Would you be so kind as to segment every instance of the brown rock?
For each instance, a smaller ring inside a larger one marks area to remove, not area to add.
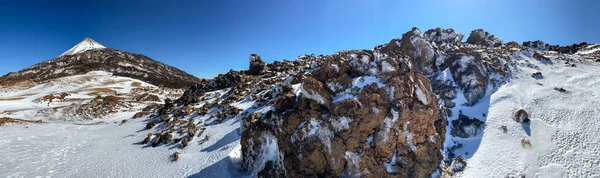
[[[528,114],[525,110],[521,109],[519,109],[515,114],[514,119],[516,122],[521,123],[529,123],[530,121]]]

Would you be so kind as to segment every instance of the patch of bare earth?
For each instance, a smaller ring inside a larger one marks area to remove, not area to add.
[[[20,100],[25,98],[23,97],[8,97],[6,98],[0,98],[0,101],[15,101]]]
[[[26,123],[34,123],[38,124],[41,123],[45,123],[44,121],[40,120],[26,120],[14,118],[5,117],[1,117],[3,118],[0,118],[0,125],[3,125],[9,123],[25,124]]]

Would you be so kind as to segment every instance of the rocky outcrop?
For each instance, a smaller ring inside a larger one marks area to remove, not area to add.
[[[259,75],[264,74],[265,71],[267,66],[265,62],[263,61],[262,60],[260,56],[256,54],[251,54],[249,58],[250,62],[249,71],[248,69],[248,74],[253,75]]]
[[[243,76],[240,72],[231,70],[225,74],[220,74],[213,79],[208,80],[202,79],[199,84],[192,85],[189,89],[184,92],[182,96],[174,102],[183,105],[187,105],[193,103],[197,103],[202,95],[206,92],[213,91],[235,86],[239,84]]]
[[[487,47],[498,47],[502,45],[502,40],[487,32],[482,29],[476,29],[471,32],[466,42],[470,44],[481,45]]]
[[[541,49],[548,49],[549,45],[544,42],[540,40],[535,40],[537,41],[529,41],[523,42],[522,46],[525,47]]]
[[[402,35],[402,38],[399,40],[393,40],[385,46],[382,50],[387,51],[395,51],[393,49],[398,49],[403,54],[410,56],[412,63],[418,71],[423,71],[427,74],[440,69],[439,65],[443,63],[446,57],[438,50],[436,46],[433,46],[431,42],[426,39],[429,38],[435,40],[441,44],[445,44],[447,42],[454,42],[456,38],[460,37],[460,34],[452,33],[446,34],[450,36],[455,36],[455,38],[444,38],[444,31],[440,30],[440,34],[434,34],[431,31],[427,37],[427,38],[422,34],[418,28],[413,28],[412,30]],[[399,48],[395,47],[394,45],[401,47]],[[447,32],[451,30],[446,30]]]
[[[454,31],[452,28],[447,29],[437,28],[435,29],[431,29],[425,32],[424,37],[429,41],[434,43],[439,47],[444,50],[448,50],[455,47],[458,43],[460,43],[464,37],[464,34],[459,32]]]
[[[240,72],[232,71],[191,87],[170,107],[165,106],[160,113],[180,119],[192,104],[204,102],[194,111],[203,118],[210,118],[211,122],[217,124],[230,118],[241,118],[242,168],[257,177],[428,177],[439,169],[444,157],[440,150],[446,151],[445,168],[449,168],[455,155],[452,150],[461,149],[457,144],[443,149],[446,133],[458,137],[472,137],[480,134],[485,124],[476,118],[469,118],[460,112],[453,114],[451,109],[460,103],[462,108],[475,105],[485,96],[488,86],[498,87],[503,77],[510,77],[509,67],[514,64],[508,58],[515,50],[501,47],[502,41],[482,30],[475,30],[470,40],[473,44],[462,43],[463,34],[450,29],[431,29],[422,34],[419,29],[414,28],[401,36],[371,50],[347,50],[324,56],[306,55],[300,56],[294,61],[285,61],[266,64],[256,55],[251,55],[249,70]],[[253,101],[252,107],[241,111],[228,104]],[[459,117],[448,124],[447,116]],[[511,44],[514,48],[525,49],[517,43]],[[465,97],[467,104],[461,102],[457,97]],[[159,123],[173,123],[166,118]]]
[[[488,80],[489,76],[487,71],[483,64],[483,60],[482,60],[480,55],[472,53],[456,53],[450,56],[450,61],[455,61],[451,63],[450,69],[452,73],[453,78],[456,83],[463,91],[463,93],[468,102],[468,105],[472,106],[478,102],[485,94],[487,87]]]
[[[454,136],[462,138],[467,138],[475,136],[482,132],[484,128],[485,124],[485,123],[476,118],[470,118],[464,115],[460,114],[459,113],[458,119],[454,120],[451,122],[452,128],[451,135]]]
[[[439,105],[427,78],[409,66],[415,65],[403,55],[391,53],[400,49],[374,51],[346,51],[311,62],[310,73],[295,73],[301,80],[297,91],[283,89],[272,101],[278,109],[249,115],[242,120],[242,167],[260,177],[325,177],[329,176],[338,177],[427,177],[436,171],[443,157],[440,152],[444,138],[445,126],[433,124],[437,121],[445,123],[445,114],[440,114]]]
[[[583,42],[579,44],[574,44],[566,46],[560,46],[556,45],[552,46],[553,45],[549,46],[549,50],[553,51],[557,51],[558,53],[571,54],[575,53],[581,49],[588,46],[588,44],[587,42]]]

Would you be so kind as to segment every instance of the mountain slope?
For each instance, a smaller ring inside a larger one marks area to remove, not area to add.
[[[90,38],[85,38],[85,39],[70,49],[59,56],[71,55],[87,51],[87,50],[96,49],[102,49],[107,48]]]
[[[466,43],[462,42],[464,35],[451,29],[432,29],[423,33],[415,27],[399,38],[369,50],[347,50],[329,55],[303,55],[292,61],[278,61],[268,64],[255,54],[250,55],[249,71],[232,71],[190,86],[176,101],[166,100],[162,105],[144,112],[149,117],[134,119],[132,109],[116,114],[95,125],[88,122],[74,124],[52,123],[31,126],[35,131],[23,131],[26,126],[10,124],[0,131],[0,156],[14,158],[0,161],[0,177],[49,175],[53,176],[156,177],[445,177],[596,177],[600,161],[598,138],[598,92],[594,89],[599,87],[600,53],[596,45],[549,46],[540,41],[522,43],[510,42],[503,44],[500,39],[480,29],[472,31]],[[119,156],[111,155],[103,150],[117,150]],[[119,171],[125,166],[131,167],[131,171]],[[528,113],[527,119],[523,119],[519,113]],[[79,165],[85,169],[68,169]],[[104,49],[92,49],[82,54]],[[85,159],[90,155],[98,159]],[[32,117],[23,119],[48,119]],[[41,149],[31,145],[42,145]]]
[[[62,55],[54,59],[39,63],[17,72],[12,72],[0,77],[0,85],[8,85],[14,83],[25,81],[32,81],[38,83],[43,83],[49,80],[57,78],[75,75],[85,74],[92,71],[105,71],[111,73],[116,76],[123,76],[141,80],[152,84],[158,86],[173,88],[185,88],[199,82],[199,79],[185,72],[173,67],[154,60],[144,55],[130,53],[120,50],[109,48],[105,48],[101,45],[90,39],[86,39]]]

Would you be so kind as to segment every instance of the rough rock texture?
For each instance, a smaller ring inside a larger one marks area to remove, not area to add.
[[[426,31],[424,35],[427,40],[433,42],[439,47],[445,50],[448,50],[455,47],[457,44],[461,42],[464,37],[464,34],[459,32],[454,31],[452,28],[447,29],[437,28],[435,29],[431,29],[427,31]]]
[[[259,75],[264,74],[265,71],[267,66],[265,62],[263,62],[260,56],[256,54],[251,54],[249,58],[250,60],[250,64],[248,72],[251,75]]]
[[[459,85],[463,92],[470,106],[474,104],[485,95],[485,92],[487,88],[487,84],[489,77],[487,72],[483,65],[483,61],[479,55],[475,54],[457,53],[452,55],[450,60],[453,61],[450,66],[450,69],[453,75],[454,81]]]
[[[532,48],[544,49],[548,49],[549,45],[544,42],[540,40],[535,40],[537,41],[529,41],[523,42],[522,46]]]
[[[463,146],[458,139],[480,135],[485,123],[477,118],[469,118],[460,111],[454,114],[450,108],[460,107],[465,110],[478,103],[511,77],[511,67],[526,65],[527,61],[520,61],[518,56],[545,56],[531,52],[530,47],[511,42],[503,45],[501,40],[482,30],[474,30],[466,43],[461,42],[464,35],[451,29],[431,29],[422,34],[419,29],[414,28],[402,35],[402,39],[394,39],[371,50],[346,50],[325,56],[305,55],[297,57],[295,61],[285,61],[266,64],[256,55],[251,55],[249,71],[232,71],[190,87],[179,99],[163,106],[159,111],[158,117],[151,120],[153,128],[165,132],[176,128],[181,133],[189,133],[197,128],[189,127],[187,123],[218,124],[228,119],[241,119],[241,138],[242,156],[241,167],[256,177],[429,177],[439,169],[443,176],[462,170],[466,165],[459,152],[454,152]],[[210,118],[203,123],[193,119],[183,120],[184,116],[194,113],[200,118]],[[248,109],[237,109],[240,103],[251,103]],[[187,139],[188,135],[172,140],[177,143]],[[205,128],[200,128],[199,138]],[[448,123],[447,116],[452,120]]]
[[[178,103],[185,105],[198,102],[200,97],[206,92],[212,91],[229,87],[233,87],[239,84],[243,76],[240,72],[231,70],[231,71],[225,74],[220,74],[216,77],[210,80],[202,79],[199,84],[192,85],[189,89],[184,92],[182,96],[174,102]]]
[[[472,118],[472,119],[464,115],[460,114],[459,113],[458,119],[452,121],[451,123],[452,127],[452,132],[450,133],[454,136],[462,138],[467,138],[478,135],[479,133],[483,132],[484,127],[485,123],[476,118]]]
[[[445,120],[445,115],[440,115],[439,105],[432,92],[431,85],[426,77],[410,68],[414,64],[403,55],[395,54],[389,47],[374,54],[370,51],[345,51],[311,62],[311,72],[296,74],[302,79],[297,94],[291,91],[283,92],[274,99],[278,104],[274,108],[284,108],[261,113],[255,113],[242,120],[242,168],[253,172],[260,177],[350,176],[387,177],[427,177],[437,170],[443,157],[440,152],[444,138],[445,126],[436,127],[433,122]],[[335,93],[340,91],[348,91],[345,99]],[[351,83],[365,83],[362,85],[351,85]]]
[[[117,76],[123,76],[141,80],[152,84],[158,86],[173,88],[185,88],[199,82],[199,79],[189,74],[174,67],[159,62],[140,54],[135,54],[115,49],[107,48],[103,49],[94,49],[72,55],[61,56],[54,59],[43,62],[17,72],[12,72],[0,77],[0,83],[4,83],[12,81],[22,81],[31,80],[37,83],[43,83],[52,79],[81,74],[85,74],[91,71],[105,71]]]
[[[514,119],[516,122],[521,123],[526,123],[530,122],[529,116],[527,112],[525,110],[521,109],[519,109],[515,114]]]
[[[549,50],[554,51],[558,51],[556,52],[567,54],[571,54],[575,53],[581,49],[587,47],[588,45],[588,43],[587,42],[583,42],[579,44],[574,44],[566,46],[560,46],[556,45],[552,46],[549,46]]]
[[[481,45],[491,47],[498,47],[502,45],[502,40],[497,38],[493,35],[487,32],[482,29],[476,29],[471,32],[466,42],[472,44]]]
[[[387,44],[385,48],[390,49],[390,48],[395,49],[394,45],[398,45],[400,46],[399,50],[404,54],[410,56],[412,61],[412,65],[415,65],[415,69],[422,70],[426,73],[430,73],[437,70],[442,62],[446,57],[442,54],[441,54],[437,47],[432,45],[432,43],[426,40],[426,37],[421,34],[420,30],[414,27],[412,30],[402,35],[402,37],[399,41],[395,40]],[[447,42],[453,42],[454,39],[450,38],[450,40],[440,37],[436,37],[437,34],[430,33],[429,38],[436,40],[441,43]],[[455,36],[456,39],[461,36],[457,34],[447,36]],[[442,37],[444,33],[440,33]]]

